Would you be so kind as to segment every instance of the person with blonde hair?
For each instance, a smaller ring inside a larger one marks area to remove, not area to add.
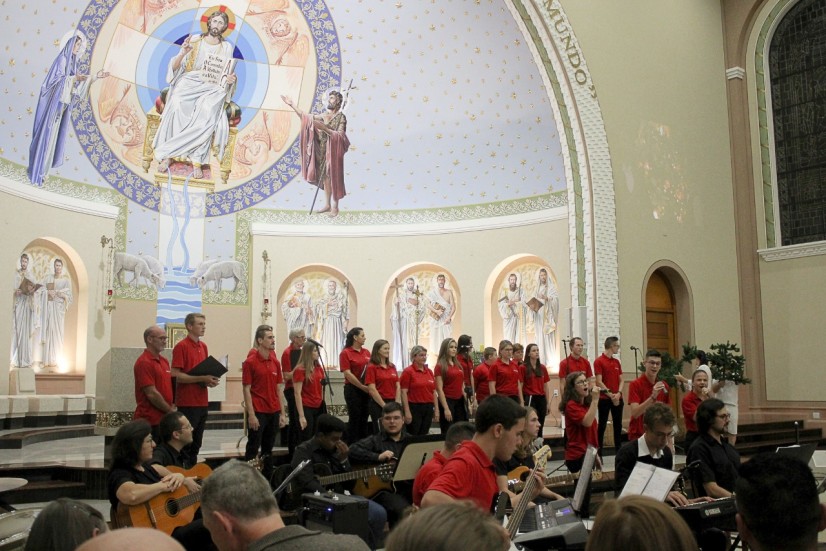
[[[592,551],[608,549],[618,549],[640,551],[697,551],[698,547],[694,537],[686,522],[670,507],[649,497],[641,496],[630,496],[615,500],[606,500],[600,507],[586,545],[586,551]]]
[[[453,551],[457,549],[471,549],[475,551],[506,551],[510,544],[507,534],[502,526],[496,522],[492,516],[467,502],[456,502],[436,505],[420,511],[401,522],[390,534],[386,543],[385,551],[417,551],[421,549],[432,551]],[[467,530],[457,529],[459,527],[473,527]]]

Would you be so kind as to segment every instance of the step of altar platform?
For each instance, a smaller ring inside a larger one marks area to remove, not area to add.
[[[796,444],[815,444],[820,448],[826,446],[821,428],[806,428],[805,421],[801,420],[779,421],[745,424],[739,424],[736,444],[736,448],[742,457],[764,452],[774,451],[780,446],[788,446]]]
[[[233,429],[243,430],[243,412],[209,411],[206,424],[206,430],[235,430]]]
[[[83,425],[77,425],[45,428],[26,430],[20,430],[9,432],[0,436],[0,449],[21,449],[25,446],[37,443],[70,438],[76,438],[90,436],[94,436],[94,425],[88,424]]]

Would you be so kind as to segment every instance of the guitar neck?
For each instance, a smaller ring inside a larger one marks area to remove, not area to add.
[[[334,484],[351,480],[355,480],[372,476],[377,475],[378,471],[378,467],[356,471],[347,472],[334,475],[324,476],[318,478],[318,482],[323,486]]]

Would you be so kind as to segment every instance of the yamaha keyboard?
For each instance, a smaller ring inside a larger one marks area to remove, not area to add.
[[[726,531],[737,531],[735,516],[737,511],[736,507],[735,498],[731,497],[721,498],[708,502],[697,503],[685,506],[675,507],[675,509],[687,523],[692,531],[699,533],[710,528],[717,528]]]

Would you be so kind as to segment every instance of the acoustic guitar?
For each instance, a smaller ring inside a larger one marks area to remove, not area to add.
[[[356,483],[352,491],[353,494],[368,498],[383,490],[393,491],[392,481],[395,465],[387,463],[364,469],[335,474],[331,473],[328,465],[318,463],[313,466],[315,477],[320,484],[325,487],[344,482],[355,480]],[[291,510],[301,506],[301,489],[290,483],[287,488],[282,499],[279,504],[286,510]]]
[[[175,492],[163,493],[141,504],[129,506],[119,502],[116,512],[116,527],[141,527],[158,529],[169,535],[178,527],[188,524],[192,521],[201,499],[201,491],[191,492],[182,484]],[[212,471],[205,463],[198,463],[188,471],[174,466],[166,467],[170,472],[183,474],[187,477],[207,478]],[[262,466],[262,460],[254,459],[247,463],[260,470]]]
[[[531,470],[526,467],[517,467],[508,473],[508,489],[515,493],[519,493],[523,491],[525,481]],[[549,489],[555,487],[570,485],[576,482],[582,474],[578,472],[561,475],[546,478],[545,488]],[[592,473],[592,480],[597,481],[603,479],[603,472],[595,469]]]

